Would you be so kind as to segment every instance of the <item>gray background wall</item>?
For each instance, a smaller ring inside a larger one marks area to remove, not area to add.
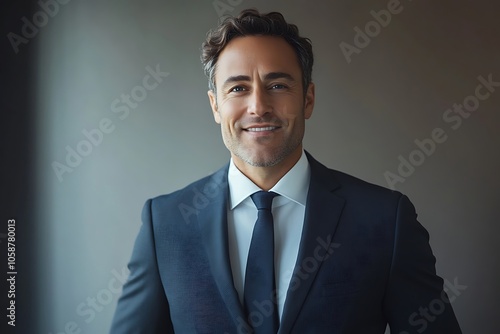
[[[206,94],[207,84],[199,62],[199,49],[206,32],[216,24],[219,16],[212,0],[146,1],[72,1],[63,5],[33,39],[37,44],[36,71],[36,233],[37,288],[36,323],[37,333],[61,333],[67,328],[78,327],[82,333],[106,333],[118,298],[119,277],[123,277],[140,222],[140,211],[146,198],[173,191],[217,169],[228,160],[229,155],[222,143],[218,127],[213,121]],[[500,260],[497,238],[500,194],[499,122],[500,86],[455,129],[442,118],[448,108],[474,94],[480,76],[500,81],[498,5],[492,1],[459,1],[401,0],[401,13],[392,16],[391,22],[372,37],[370,43],[353,55],[349,64],[339,46],[342,41],[354,45],[355,29],[375,20],[369,12],[387,9],[388,1],[302,1],[220,0],[235,14],[246,7],[256,7],[263,11],[278,10],[312,40],[316,58],[313,77],[317,87],[317,100],[314,114],[307,124],[305,148],[326,165],[387,187],[386,172],[398,173],[399,156],[417,158],[415,140],[430,138],[433,129],[440,128],[446,133],[446,138],[396,189],[408,195],[416,207],[422,224],[429,230],[439,273],[443,278],[467,286],[454,301],[453,306],[465,333],[494,333],[498,332]],[[76,149],[86,137],[81,131],[94,129],[107,122],[110,130],[72,170],[58,178],[52,165],[55,161],[66,165],[67,146]],[[170,74],[127,114],[114,112],[111,104],[123,94],[138,93],[147,69],[157,67]],[[25,16],[30,17],[42,8],[36,4]],[[20,52],[33,46],[20,45]]]

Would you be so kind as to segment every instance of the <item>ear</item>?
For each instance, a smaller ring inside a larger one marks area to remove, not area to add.
[[[214,118],[215,122],[219,124],[221,123],[220,115],[218,111],[217,100],[215,93],[211,90],[210,89],[207,93],[209,98],[210,103]]]
[[[315,86],[313,82],[312,81],[309,85],[305,95],[304,107],[304,111],[305,119],[309,119],[311,116],[314,108],[315,98]]]

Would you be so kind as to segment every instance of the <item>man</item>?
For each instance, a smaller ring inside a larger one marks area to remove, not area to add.
[[[302,143],[306,120],[312,115],[316,91],[311,80],[313,57],[310,41],[299,36],[297,27],[287,23],[280,13],[261,14],[254,10],[245,10],[237,18],[228,18],[209,34],[203,46],[202,61],[209,79],[209,99],[215,121],[221,126],[222,138],[231,155],[230,163],[215,173],[171,194],[147,200],[143,212],[143,222],[129,265],[131,273],[118,304],[110,333],[383,333],[388,323],[392,333],[461,333],[441,279],[435,273],[435,260],[428,242],[428,233],[417,221],[413,206],[404,195],[326,168],[303,150]],[[437,301],[440,309],[433,313],[427,308]]]

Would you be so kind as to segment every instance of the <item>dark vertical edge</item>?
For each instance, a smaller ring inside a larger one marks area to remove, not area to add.
[[[36,114],[35,110],[36,86],[36,36],[28,39],[29,43],[20,45],[16,54],[7,35],[11,32],[22,36],[23,17],[31,18],[35,10],[36,2],[29,0],[8,0],[2,2],[0,11],[2,28],[0,39],[0,79],[1,151],[0,173],[2,180],[1,184],[0,259],[0,311],[0,333],[37,333],[37,308],[39,304],[37,293],[39,287],[37,283],[38,260],[36,256],[37,242],[36,236],[37,227],[35,213],[36,200],[35,195],[35,167],[36,161],[35,148]],[[9,326],[8,309],[11,299],[8,295],[11,285],[7,282],[8,262],[7,251],[8,241],[6,237],[9,219],[15,219],[16,278],[15,283],[15,327]]]

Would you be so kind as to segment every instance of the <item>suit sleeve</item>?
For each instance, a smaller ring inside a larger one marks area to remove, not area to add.
[[[393,255],[389,280],[384,301],[384,311],[387,317],[392,333],[404,334],[417,333],[432,334],[436,333],[457,334],[462,333],[443,286],[443,280],[436,274],[435,265],[436,261],[429,243],[429,235],[426,229],[418,222],[414,207],[406,196],[401,196],[397,209]]]
[[[142,212],[142,219],[143,223],[136,239],[130,262],[128,266],[130,273],[129,277],[123,288],[122,294],[118,302],[117,306],[111,327],[110,334],[135,334],[174,333],[170,318],[169,307],[161,281],[158,270],[153,231],[151,209],[151,204],[152,200],[148,200],[145,205]]]

